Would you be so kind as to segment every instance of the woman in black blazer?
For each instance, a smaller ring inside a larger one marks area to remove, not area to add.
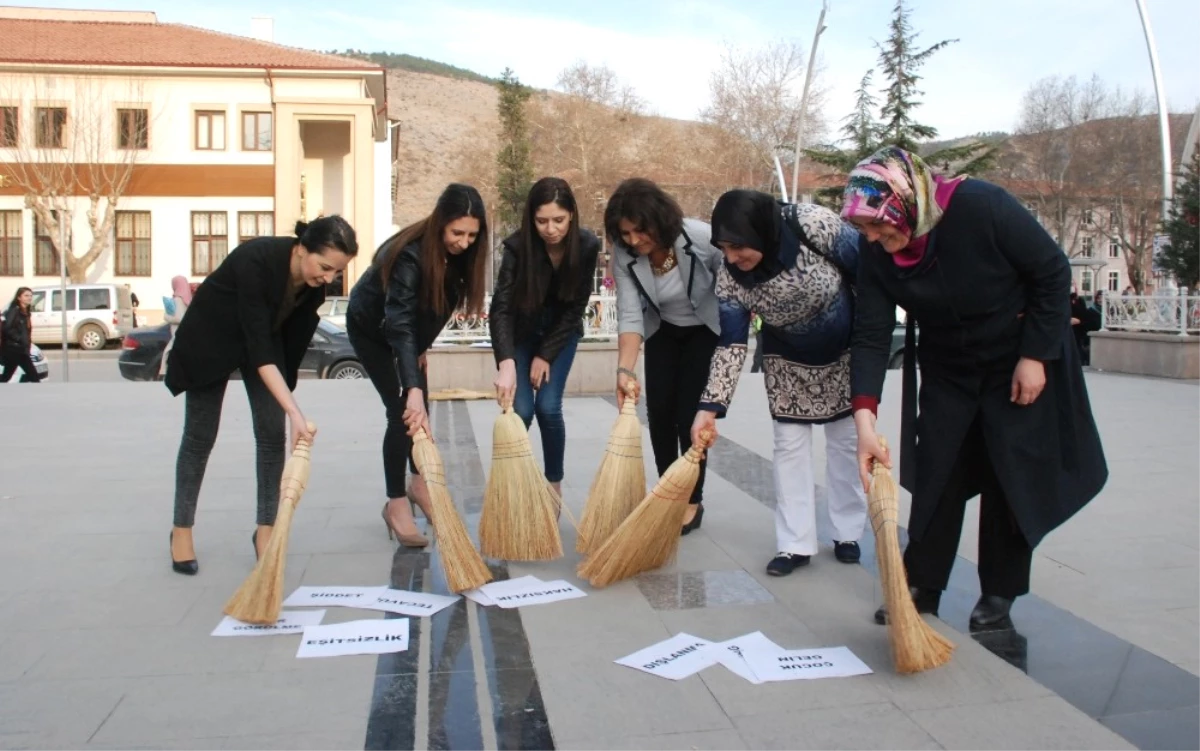
[[[225,389],[232,371],[240,370],[250,402],[257,452],[257,528],[253,537],[256,556],[266,547],[278,508],[280,482],[288,445],[293,448],[300,438],[312,440],[303,414],[293,397],[299,367],[319,320],[317,310],[326,297],[324,289],[358,252],[354,229],[340,216],[328,216],[309,223],[297,222],[294,237],[259,237],[237,247],[196,290],[188,314],[178,327],[164,382],[174,396],[186,392],[184,429],[177,462],[174,525],[171,535],[172,566],[177,573],[192,575],[198,571],[192,535],[197,500],[209,455],[216,440]],[[290,422],[290,444],[285,445],[285,414]]]
[[[487,262],[486,246],[480,239],[488,236],[483,200],[475,187],[451,183],[440,196],[431,215],[401,230],[378,249],[372,264],[352,289],[345,322],[350,341],[386,407],[387,427],[383,442],[383,463],[388,500],[381,511],[390,536],[398,538],[402,545],[421,547],[428,543],[416,528],[411,504],[419,504],[429,519],[428,492],[411,459],[412,437],[422,428],[432,437],[428,419],[425,355],[453,313],[460,309],[473,316],[482,312]],[[412,488],[405,490],[405,464],[413,474]]]
[[[500,405],[511,403],[528,428],[536,414],[542,439],[546,478],[561,498],[566,431],[561,402],[583,328],[583,316],[591,296],[601,243],[594,234],[579,227],[576,200],[567,181],[549,176],[535,183],[528,194],[519,231],[502,241],[505,251],[496,282],[488,318],[495,359],[499,370],[495,384]]]

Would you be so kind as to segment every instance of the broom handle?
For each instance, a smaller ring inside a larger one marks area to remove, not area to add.
[[[281,502],[290,501],[293,506],[297,504],[306,487],[310,471],[311,443],[308,439],[300,438],[291,456],[286,463],[281,480]],[[310,435],[316,431],[316,425],[311,421],[307,421],[306,426]]]
[[[877,460],[872,460],[872,475],[888,472],[886,466]],[[878,436],[878,440],[881,447],[884,451],[888,451],[888,442],[885,436]]]

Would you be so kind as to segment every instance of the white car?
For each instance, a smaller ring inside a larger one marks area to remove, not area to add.
[[[319,316],[324,320],[344,329],[346,324],[346,312],[349,300],[349,297],[336,296],[334,297],[326,297],[324,302],[318,310]]]

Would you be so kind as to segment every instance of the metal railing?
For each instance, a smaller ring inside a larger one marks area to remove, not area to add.
[[[1101,330],[1187,335],[1200,333],[1200,294],[1189,294],[1188,289],[1180,289],[1175,293],[1152,295],[1112,295],[1103,297]]]
[[[612,295],[593,295],[589,299],[583,318],[584,330],[584,339],[612,341],[616,339],[618,331],[616,297]],[[461,345],[484,344],[490,342],[490,333],[486,313],[476,316],[458,314],[452,317],[436,340],[434,345]],[[485,302],[485,310],[490,307],[490,295]]]

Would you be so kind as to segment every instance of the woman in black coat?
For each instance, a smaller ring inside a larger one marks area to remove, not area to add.
[[[23,372],[21,382],[40,382],[41,378],[34,365],[30,355],[32,327],[29,307],[32,301],[32,290],[28,287],[19,287],[4,314],[0,339],[2,343],[0,350],[0,382],[9,382],[19,367]]]
[[[528,428],[536,414],[542,439],[546,479],[561,497],[566,430],[561,409],[564,391],[583,329],[583,317],[592,291],[600,242],[594,234],[579,227],[575,197],[566,180],[548,176],[535,183],[528,194],[520,230],[503,241],[505,251],[495,285],[488,320],[498,373],[495,384],[500,405],[511,403]]]
[[[476,188],[453,183],[442,192],[432,213],[388,239],[378,250],[372,264],[352,289],[345,322],[350,341],[386,408],[387,426],[383,441],[383,464],[388,500],[381,511],[390,537],[397,537],[403,545],[421,547],[428,543],[415,526],[411,504],[417,503],[429,519],[428,492],[411,459],[412,437],[422,428],[432,437],[427,411],[427,385],[425,355],[450,318],[458,309],[474,316],[482,312],[487,259],[484,239],[487,235],[484,203]],[[412,488],[405,488],[405,464],[413,473]]]
[[[196,290],[187,315],[179,325],[170,354],[164,382],[173,395],[186,393],[184,430],[177,462],[174,525],[171,535],[172,564],[175,572],[192,575],[198,571],[192,536],[197,501],[208,458],[216,440],[226,385],[233,371],[240,370],[249,400],[257,451],[258,525],[253,537],[256,556],[266,547],[278,507],[280,482],[289,444],[292,449],[300,438],[312,440],[304,416],[292,395],[299,369],[319,320],[317,309],[325,299],[325,288],[358,252],[354,230],[341,216],[328,216],[309,223],[297,222],[294,237],[258,237],[236,247]],[[290,422],[290,443],[286,443],[285,414]]]
[[[892,465],[875,432],[876,411],[886,370],[897,305],[908,311],[908,355],[905,360],[901,434],[901,484],[913,493],[905,565],[918,610],[935,614],[956,554],[966,500],[981,494],[978,566],[982,595],[969,620],[972,628],[1008,628],[1012,599],[1028,592],[1033,547],[1099,493],[1107,478],[1107,468],[1070,327],[1070,270],[1064,253],[1025,208],[1005,190],[980,180],[934,176],[918,156],[890,146],[859,164],[849,177],[842,214],[862,232],[856,323],[852,348],[852,394],[859,439],[860,472],[865,487],[872,459]],[[920,346],[913,358],[914,320],[920,326]],[[921,380],[918,398],[915,361],[919,363]]]

